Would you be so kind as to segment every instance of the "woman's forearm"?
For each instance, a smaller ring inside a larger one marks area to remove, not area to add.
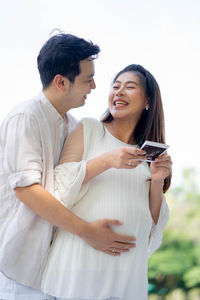
[[[111,165],[109,161],[109,152],[107,152],[93,159],[87,161],[86,170],[86,174],[83,183],[86,183],[93,178],[104,172],[110,168],[111,168]]]
[[[149,204],[150,209],[152,217],[153,220],[156,225],[157,223],[159,218],[161,205],[162,205],[163,191],[163,186],[164,180],[156,181],[152,180],[151,183],[150,189]]]
[[[142,163],[141,157],[143,160],[144,156],[144,150],[128,147],[123,147],[121,148],[117,148],[103,154],[95,158],[88,161],[87,162],[86,171],[86,175],[83,183],[87,182],[96,176],[107,170],[111,168],[122,169],[131,169],[135,168],[140,164]],[[131,160],[131,166],[129,163]]]

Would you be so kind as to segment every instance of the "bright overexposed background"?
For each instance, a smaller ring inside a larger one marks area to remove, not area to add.
[[[173,159],[173,186],[181,183],[181,175],[184,168],[192,167],[197,170],[197,182],[200,171],[200,124],[199,120],[200,115],[200,0],[194,0],[69,0],[61,0],[57,1],[49,0],[0,0],[0,79],[1,87],[0,91],[1,99],[0,121],[2,121],[7,112],[16,104],[38,93],[41,87],[36,61],[38,53],[44,42],[48,39],[51,32],[54,28],[58,28],[67,33],[71,33],[90,40],[99,45],[102,50],[96,62],[96,73],[95,77],[97,88],[89,95],[85,106],[72,111],[73,115],[79,118],[87,116],[99,118],[107,106],[107,96],[112,78],[120,69],[131,63],[141,64],[153,74],[159,83],[163,100],[166,124],[166,140],[170,147],[169,152]]]

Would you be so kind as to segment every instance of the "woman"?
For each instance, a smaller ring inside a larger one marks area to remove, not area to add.
[[[120,233],[136,236],[135,247],[129,251],[119,242],[115,248],[108,249],[107,253],[100,252],[89,246],[86,242],[71,234],[59,229],[55,237],[44,274],[42,289],[48,294],[65,299],[97,299],[146,300],[148,284],[147,278],[148,256],[160,246],[162,235],[162,231],[168,219],[168,209],[163,193],[169,188],[171,173],[171,157],[167,154],[163,154],[150,164],[145,161],[145,152],[138,147],[146,140],[164,143],[164,119],[161,98],[158,84],[152,75],[140,65],[130,65],[117,74],[113,82],[109,96],[108,110],[100,123],[94,119],[83,119],[75,130],[66,141],[59,165],[55,171],[57,186],[61,202],[72,209],[74,213],[89,222],[102,218],[112,218],[121,220],[124,225],[112,229]]]

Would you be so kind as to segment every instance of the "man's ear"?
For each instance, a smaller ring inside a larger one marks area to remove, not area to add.
[[[59,89],[61,91],[65,91],[69,88],[70,84],[69,80],[68,79],[68,78],[61,76],[63,75],[58,74],[54,77],[53,81],[57,89]]]

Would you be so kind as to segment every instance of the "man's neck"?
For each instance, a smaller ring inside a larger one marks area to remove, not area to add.
[[[69,109],[66,109],[66,107],[64,107],[63,103],[64,103],[58,93],[49,88],[48,88],[44,90],[43,91],[43,92],[46,97],[49,101],[54,107],[61,116],[64,117],[66,113]]]

